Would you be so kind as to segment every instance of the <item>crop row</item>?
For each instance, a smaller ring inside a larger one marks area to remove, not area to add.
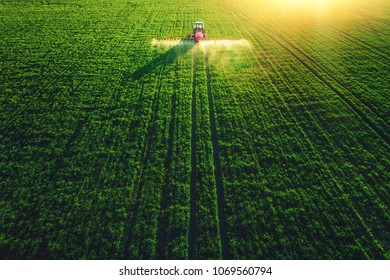
[[[383,44],[359,31],[349,34],[337,31],[331,20],[318,26],[305,19],[292,32],[289,21],[279,21],[273,16],[258,17],[243,3],[239,5],[233,1],[135,1],[81,1],[65,0],[61,1],[33,1],[25,7],[14,7],[9,2],[0,4],[7,12],[1,11],[0,24],[5,38],[0,44],[2,62],[0,80],[0,166],[1,185],[0,210],[0,256],[4,258],[169,259],[303,259],[388,258],[388,158],[387,103],[385,99],[388,59],[382,59]],[[208,39],[248,39],[250,47],[211,44],[194,44],[181,39],[189,34],[194,20],[205,20]],[[153,38],[162,44],[150,46]]]
[[[317,191],[326,190],[328,195],[314,196],[317,200],[321,196],[324,203],[332,203],[338,212],[342,212],[349,216],[339,223],[349,223],[348,235],[356,236],[361,230],[366,231],[366,238],[359,242],[364,242],[357,251],[351,247],[345,250],[343,254],[361,251],[365,254],[365,248],[371,246],[376,258],[384,253],[385,239],[380,235],[373,236],[373,232],[383,232],[383,224],[386,220],[386,199],[383,182],[379,176],[374,179],[376,184],[374,188],[367,187],[361,176],[364,171],[354,169],[348,162],[362,162],[356,166],[370,166],[372,154],[378,155],[377,150],[383,148],[362,138],[368,137],[365,128],[361,128],[360,123],[351,133],[348,127],[343,127],[342,123],[349,119],[349,127],[355,122],[342,111],[334,114],[338,120],[333,121],[332,126],[328,126],[329,116],[323,116],[328,110],[341,107],[334,100],[329,102],[332,93],[325,90],[323,85],[305,73],[304,68],[292,60],[288,53],[283,56],[283,50],[270,46],[263,47],[264,56],[253,54],[261,66],[258,79],[266,79],[262,82],[258,81],[253,74],[248,74],[248,82],[239,86],[236,80],[235,85],[225,86],[225,95],[221,94],[216,103],[220,102],[230,107],[219,114],[221,131],[225,124],[233,123],[231,119],[224,121],[225,115],[237,118],[241,114],[232,111],[233,100],[228,102],[230,95],[240,96],[251,95],[252,106],[262,106],[257,109],[246,109],[245,114],[255,114],[241,119],[254,120],[259,113],[265,110],[267,114],[256,121],[266,123],[265,127],[257,125],[256,133],[261,136],[250,136],[250,143],[259,150],[238,157],[243,161],[249,154],[268,155],[268,158],[259,158],[250,164],[250,169],[242,169],[253,172],[257,182],[264,180],[265,187],[258,186],[259,203],[265,203],[261,195],[261,190],[271,189],[275,192],[278,187],[299,186],[306,188],[315,183],[312,187]],[[224,173],[226,177],[231,176],[232,170],[230,163],[237,163],[239,159],[231,160],[232,155],[244,148],[229,147],[225,160],[228,167]],[[388,164],[386,158],[376,159],[375,166],[371,165],[373,172],[364,176],[371,186],[375,183],[371,179],[378,167],[378,159],[384,168]],[[317,217],[317,227],[330,226],[326,219],[338,220],[329,209],[325,213],[326,218]],[[221,141],[232,135],[241,135],[236,131],[221,132]],[[257,41],[253,38],[256,45],[255,50],[263,49],[260,44],[267,44],[267,39],[262,36],[262,40]],[[230,194],[230,179],[226,178],[226,192]],[[311,248],[301,245],[299,249],[315,250],[316,245]],[[327,227],[315,231],[329,234]],[[366,144],[356,151],[356,142]],[[340,160],[345,162],[344,167],[335,157],[335,153],[340,156]],[[288,217],[287,211],[280,209],[279,214]],[[329,95],[315,100],[320,92]],[[250,81],[256,79],[257,88],[253,88]],[[270,135],[265,133],[264,128],[267,132],[271,129],[278,129]],[[243,106],[250,101],[244,99],[238,106]],[[287,230],[289,236],[299,229]],[[271,113],[271,108],[276,108],[280,113]],[[316,212],[308,205],[304,210]],[[322,106],[321,113],[313,114],[313,110],[319,110]],[[354,223],[355,219],[361,223],[357,228]],[[250,36],[257,37],[259,34],[249,32]],[[239,88],[246,88],[246,93],[240,92]],[[247,144],[245,149],[249,149],[248,141],[239,141]],[[323,237],[313,238],[306,239],[322,240]],[[330,238],[334,242],[341,242],[336,238]],[[301,227],[311,226],[305,222]],[[283,121],[273,126],[272,122]],[[277,160],[280,154],[285,158]],[[375,217],[371,217],[372,211],[376,213]],[[248,225],[257,224],[254,220]],[[257,229],[253,228],[254,238]],[[294,88],[300,84],[303,88]],[[237,203],[227,202],[232,206]],[[235,127],[246,127],[241,124]],[[266,209],[270,209],[273,205],[269,205]],[[263,232],[260,225],[258,231]],[[293,238],[295,242],[301,238]],[[262,176],[258,173],[263,169]],[[226,74],[230,79],[234,77]],[[274,142],[277,146],[270,146]],[[235,195],[231,199],[235,202]],[[337,197],[337,202],[332,201]],[[253,212],[259,214],[259,210]],[[272,237],[276,237],[273,231]],[[325,146],[329,151],[324,150]]]

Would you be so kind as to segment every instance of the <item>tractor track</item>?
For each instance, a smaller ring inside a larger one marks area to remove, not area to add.
[[[331,71],[318,63],[306,53],[300,49],[295,45],[288,41],[284,36],[280,35],[275,35],[277,36],[284,42],[290,46],[292,48],[303,56],[318,68],[332,80],[342,88],[345,90],[358,100],[364,107],[367,110],[372,114],[379,119],[383,119],[382,118],[379,113],[375,107],[374,108],[357,94],[356,94],[354,90],[352,90],[343,82],[339,79],[336,78],[331,72]],[[302,63],[300,59],[293,54],[293,53],[289,51],[279,43],[277,42],[278,45],[283,47],[285,49],[295,58],[301,63]],[[305,67],[311,71],[311,72],[316,71],[315,69],[311,67],[312,70],[309,69],[310,65],[304,65]],[[327,79],[325,77],[321,76],[323,79]],[[271,31],[274,35],[275,33]],[[382,125],[386,126],[386,124]],[[274,42],[276,42],[275,39]],[[318,75],[320,75],[319,72]],[[334,91],[333,88],[332,91]]]
[[[338,35],[347,40],[355,44],[364,48],[380,57],[385,60],[390,61],[390,53],[385,51],[358,38],[341,30],[333,25],[328,23],[323,23],[326,25],[335,30]]]
[[[265,48],[262,48],[265,53],[266,54],[265,59],[269,59],[274,64],[276,63],[274,59],[271,58],[268,52]],[[286,83],[287,85],[288,77],[286,74],[281,71],[279,74],[282,78],[285,84]],[[324,135],[327,135],[323,129],[319,127],[322,126],[316,122],[315,119],[309,111],[308,113],[309,115],[319,128],[322,131],[320,132],[324,132]],[[301,95],[302,93],[303,95],[302,91],[296,88],[292,88],[291,91],[293,91]],[[382,195],[377,193],[375,190],[371,189],[377,196],[381,198],[381,200],[386,200]],[[261,42],[252,34],[253,39],[254,39],[259,46],[261,46]],[[333,145],[332,141],[326,136],[325,136],[330,145]],[[383,203],[382,201],[382,205],[385,209],[386,207],[386,203]],[[298,98],[297,96],[298,100],[300,100],[299,96]],[[298,123],[299,123],[297,120],[295,121]],[[298,140],[297,138],[297,142],[299,142]]]
[[[216,120],[215,115],[213,98],[211,88],[211,79],[209,63],[208,55],[206,53],[205,60],[205,67],[207,83],[207,92],[208,98],[211,139],[213,151],[214,169],[214,174],[216,185],[217,202],[218,214],[218,222],[222,253],[222,259],[232,259],[229,246],[228,229],[227,218],[225,210],[226,206],[224,195],[223,177],[222,170],[220,155],[220,149],[218,141],[218,135],[216,127]]]
[[[333,43],[333,44],[338,45],[341,41],[346,46],[350,46],[350,42],[368,51],[365,54],[378,62],[378,63],[383,64],[383,60],[390,61],[388,57],[389,53],[385,50],[378,47],[370,44],[356,37],[351,35],[346,32],[339,29],[333,25],[322,19],[321,24],[329,27],[329,31],[324,31],[324,35],[328,37]],[[371,28],[361,23],[359,23],[352,20],[350,21],[365,28]],[[286,38],[280,34],[276,34],[272,29],[269,30],[276,36]],[[273,28],[269,24],[265,23],[268,27]],[[374,31],[378,33],[383,33],[376,30]],[[308,24],[304,26],[310,27]],[[292,44],[290,41],[288,43]],[[295,47],[297,46],[293,44]],[[333,31],[330,30],[333,29]],[[307,34],[307,32],[304,33]]]
[[[370,19],[382,24],[384,24],[390,26],[390,21],[388,21],[384,19],[378,18],[374,16],[368,15],[364,15],[360,13],[357,13],[364,18]]]
[[[131,245],[137,243],[137,236],[133,234],[133,230],[137,223],[140,205],[141,204],[142,194],[143,187],[145,183],[144,181],[145,171],[148,167],[151,156],[151,147],[152,143],[155,138],[156,124],[157,114],[159,107],[159,100],[161,92],[164,67],[161,67],[157,87],[158,88],[153,97],[151,108],[152,108],[146,134],[144,138],[144,142],[142,146],[142,151],[140,161],[140,170],[138,173],[138,182],[133,185],[138,189],[135,190],[136,194],[135,193],[136,198],[128,216],[130,217],[125,224],[124,233],[125,231],[124,250],[123,255],[125,259],[131,258],[130,254],[131,252],[129,249]]]
[[[390,140],[386,133],[375,123],[368,118],[366,114],[361,111],[347,96],[339,90],[313,67],[311,66],[290,49],[282,44],[271,35],[264,33],[285,50],[296,59],[321,81],[330,89],[340,97],[357,115],[389,145]],[[365,108],[369,112],[380,120],[383,118],[379,116],[375,109],[371,108],[369,104],[352,91],[348,89],[346,85],[338,79],[333,77],[330,73],[321,66],[310,57],[298,48],[283,37],[283,36],[279,36],[283,41],[289,45],[295,50],[301,54],[332,79],[337,84],[343,88],[360,102]],[[387,131],[387,125],[383,122],[384,130]]]
[[[177,97],[180,90],[179,81],[179,71],[178,69],[179,63],[177,63],[175,71],[175,82],[173,86],[173,91],[171,99],[171,109],[169,125],[168,140],[168,149],[164,164],[165,170],[165,183],[162,190],[160,206],[160,215],[158,224],[157,243],[157,259],[167,259],[168,255],[166,253],[167,246],[167,242],[169,238],[168,233],[166,227],[169,222],[169,218],[165,212],[168,207],[171,203],[173,199],[169,199],[169,194],[171,194],[173,186],[170,184],[172,175],[172,165],[173,159],[174,137],[177,109]]]
[[[386,33],[377,29],[376,29],[369,25],[365,23],[361,22],[360,22],[357,20],[349,20],[352,22],[357,25],[359,25],[370,30],[375,33],[378,34],[386,35]]]
[[[308,60],[320,69],[326,74],[331,77],[331,75],[310,57],[286,39],[281,35],[276,34],[268,28],[263,26],[260,28],[258,23],[251,18],[244,17],[241,12],[236,9],[229,6],[224,5],[222,6],[229,10],[242,20],[245,22],[249,22],[259,31],[264,34],[289,53],[293,57],[297,60],[330,89],[335,93],[347,104],[349,108],[365,122],[389,147],[390,141],[389,137],[386,132],[389,127],[383,122],[384,130],[371,120],[347,97],[339,90],[334,86],[315,69],[306,62],[290,49],[291,48],[298,52],[302,55]],[[372,109],[367,105],[355,94],[351,91],[342,83],[336,79],[332,78],[335,82],[346,90],[351,94],[364,105],[366,109],[381,120],[382,120],[378,115],[374,113]],[[284,45],[282,42],[290,46],[290,48]],[[276,37],[280,37],[279,41]]]
[[[335,78],[335,75],[344,75],[343,71],[339,69],[332,59],[325,57],[321,57],[331,66],[327,66],[323,64],[319,64],[330,76],[332,73],[332,78],[337,81],[347,90],[353,93],[356,88],[351,88],[351,84],[349,87],[339,80]],[[323,36],[327,38],[328,42],[332,44],[331,46],[338,46],[341,40],[337,36],[334,32],[324,32]],[[315,49],[305,42],[301,42],[303,49],[308,48],[315,52],[316,54],[320,54],[322,52]],[[377,64],[387,68],[388,64],[379,58],[374,54],[373,60],[377,61]],[[311,35],[305,31],[301,33],[306,35],[303,35],[310,38]],[[378,116],[380,115],[375,108],[371,108]],[[316,61],[316,57],[312,56],[313,61]],[[347,46],[347,42],[345,42],[343,46]],[[367,56],[370,56],[371,53],[366,53]],[[310,28],[309,24],[305,26]],[[357,89],[361,91],[363,89]],[[357,25],[360,23],[356,23]],[[369,105],[366,106],[370,107]],[[364,102],[364,100],[361,101]]]
[[[380,119],[382,118],[376,110],[376,109],[371,107],[371,106],[352,90],[344,83],[338,79],[334,77],[330,71],[330,70],[325,68],[317,62],[311,57],[310,56],[288,40],[282,35],[277,34],[271,30],[266,28],[267,30],[279,38],[293,49],[299,53],[303,56],[322,71],[324,73],[328,76],[341,87],[351,94],[353,96],[363,104],[368,111],[369,111],[378,118]],[[271,35],[264,33],[280,46],[284,48],[287,51],[295,58],[299,60],[293,53],[288,50],[281,44]],[[309,65],[304,67],[306,67],[306,68],[310,67]],[[260,31],[262,30],[257,29]],[[315,70],[314,67],[313,70]]]
[[[196,49],[193,53],[193,65],[192,88],[192,94],[191,117],[192,122],[191,127],[191,163],[190,186],[190,219],[189,223],[188,246],[188,259],[196,259],[196,240],[198,232],[198,225],[196,216],[197,210],[197,196],[198,198],[196,182],[197,184],[197,174],[196,143],[196,129],[197,125],[196,120]]]
[[[318,150],[314,145],[302,127],[300,129],[306,139],[317,156],[324,166],[324,172],[326,172],[334,182],[341,194],[343,199],[359,221],[362,227],[367,233],[373,241],[378,251],[382,254],[384,250],[380,243],[376,238],[373,233],[372,229],[368,225],[357,209],[354,202],[350,199],[344,189],[333,175],[332,172],[322,158]],[[241,22],[247,22],[247,20],[233,12],[231,13],[235,15],[243,21]],[[249,31],[258,44],[261,44],[250,31]],[[373,190],[372,190],[378,197],[382,197],[378,194]],[[232,11],[229,6],[224,8]],[[284,102],[286,107],[288,105]],[[260,61],[257,62],[261,63]]]

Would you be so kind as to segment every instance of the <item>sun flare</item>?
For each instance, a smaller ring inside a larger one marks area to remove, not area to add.
[[[332,1],[328,0],[288,0],[280,1],[282,0],[278,0],[276,1],[272,1],[272,3],[277,3],[281,5],[290,6],[288,7],[306,6],[322,6]]]
[[[359,6],[359,5],[365,1],[359,0],[282,0],[266,1],[262,0],[258,1],[249,0],[245,3],[249,3],[252,5],[257,6],[264,12],[274,15],[283,15],[288,16],[294,14],[306,15],[310,15],[315,16],[330,13],[342,13],[347,12]]]

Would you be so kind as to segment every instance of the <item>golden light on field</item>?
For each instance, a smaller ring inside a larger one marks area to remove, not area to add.
[[[241,2],[250,5],[254,7],[257,7],[257,11],[263,14],[275,15],[286,16],[296,15],[313,16],[319,16],[327,14],[334,14],[347,13],[357,9],[363,5],[361,4],[366,4],[371,1],[357,0],[272,0],[274,1],[266,0],[249,0]]]
[[[271,5],[275,5],[280,7],[278,8],[289,8],[287,9],[296,8],[314,8],[312,7],[318,8],[322,8],[329,4],[330,0],[283,0],[285,1],[279,0],[275,0],[277,1],[271,1],[267,2]]]

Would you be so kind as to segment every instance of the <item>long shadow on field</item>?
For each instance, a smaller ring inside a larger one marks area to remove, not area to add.
[[[131,74],[129,78],[136,79],[141,79],[145,75],[153,71],[158,67],[164,65],[169,65],[175,62],[179,58],[184,55],[188,52],[195,46],[195,42],[187,37],[182,39],[176,44],[171,47],[164,53],[156,57],[152,61],[138,69],[133,73]],[[167,45],[173,41],[157,41],[155,46],[162,46]]]

